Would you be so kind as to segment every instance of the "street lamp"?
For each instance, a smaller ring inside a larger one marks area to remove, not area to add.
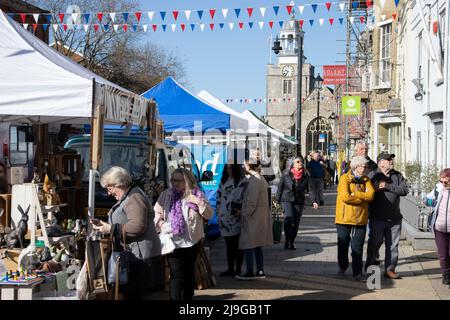
[[[319,143],[320,127],[320,123],[319,118],[320,114],[319,110],[320,100],[320,90],[322,86],[323,78],[322,79],[319,72],[317,76],[315,79],[315,87],[317,90],[317,122],[316,126],[317,134],[317,141],[316,150],[320,149],[319,148]],[[323,146],[322,148],[322,154],[323,152]]]
[[[303,47],[304,31],[300,27],[298,23],[295,23],[295,36],[296,46],[295,51],[297,54],[297,64],[298,68],[297,73],[297,107],[296,130],[296,138],[298,142],[297,147],[297,156],[301,156],[301,122],[302,112],[301,108],[302,100],[302,76],[303,62],[305,58],[303,55]],[[281,45],[280,39],[277,37],[274,42],[272,49],[275,54],[279,54],[283,49]],[[292,35],[288,35],[288,41],[292,43],[294,41],[294,37]]]

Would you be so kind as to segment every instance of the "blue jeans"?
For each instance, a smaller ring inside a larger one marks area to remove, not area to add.
[[[249,249],[245,249],[245,255],[246,261],[247,273],[253,273],[253,251],[256,259],[257,271],[262,271],[264,270],[263,265],[263,254],[262,247],[255,247],[257,248]]]
[[[349,264],[348,251],[350,244],[352,250],[351,254],[352,258],[352,265],[353,277],[362,274],[363,263],[362,261],[366,230],[366,225],[357,226],[351,225],[340,224],[336,224],[338,241],[338,262],[340,269],[345,270],[348,268]]]

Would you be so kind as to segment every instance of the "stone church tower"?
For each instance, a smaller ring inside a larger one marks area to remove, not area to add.
[[[290,40],[289,37],[295,39],[295,26],[296,22],[293,18],[291,23],[285,23],[283,28],[280,32],[279,39],[281,43],[282,50],[278,54],[278,64],[268,64],[266,72],[267,93],[266,106],[266,119],[269,125],[287,135],[295,137],[295,118],[293,118],[293,113],[297,107],[298,58],[295,40]],[[305,99],[313,89],[314,85],[314,67],[307,63],[303,63],[302,80],[302,98]],[[304,132],[303,126],[301,131]]]

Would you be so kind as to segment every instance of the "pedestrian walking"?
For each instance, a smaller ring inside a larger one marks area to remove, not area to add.
[[[361,156],[365,157],[368,161],[367,166],[367,176],[370,178],[374,175],[378,168],[378,166],[368,155],[369,148],[367,142],[363,140],[358,140],[355,145],[355,156]],[[347,163],[345,168],[344,169],[345,173],[346,172],[348,171],[350,167],[348,163]]]
[[[268,246],[273,244],[272,220],[269,199],[268,184],[264,178],[260,175],[261,167],[260,161],[255,156],[251,156],[245,163],[245,168],[249,176],[247,186],[244,193],[241,215],[241,232],[239,242],[239,249],[245,250],[246,269],[245,273],[235,277],[241,280],[251,280],[257,278],[265,278],[263,255],[263,247]],[[257,271],[255,276],[253,265],[253,256],[255,254]]]
[[[172,188],[163,191],[159,197],[154,207],[155,211],[155,216],[154,221],[157,231],[163,233],[170,235],[174,243],[175,247],[174,251],[166,256],[170,271],[170,300],[191,300],[194,295],[195,279],[195,264],[199,250],[200,242],[204,237],[204,223],[213,216],[213,210],[202,191],[198,188],[196,179],[190,171],[184,168],[177,168],[173,173],[171,178]]]
[[[221,181],[217,193],[217,209],[218,223],[221,235],[224,237],[226,244],[227,270],[221,273],[220,276],[235,276],[241,274],[241,267],[243,262],[244,256],[243,250],[239,250],[239,238],[241,230],[241,217],[240,213],[242,202],[242,193],[247,181],[243,174],[241,165],[237,164],[226,164],[223,171]]]
[[[366,270],[369,265],[379,264],[375,262],[379,255],[379,250],[384,240],[385,246],[385,277],[393,279],[400,279],[400,277],[395,271],[398,263],[399,253],[398,247],[399,245],[402,222],[402,216],[400,208],[400,197],[408,195],[408,187],[405,179],[401,173],[392,168],[390,154],[384,153],[377,156],[378,168],[371,180],[375,190],[375,195],[374,199],[369,206],[369,236],[367,250]]]
[[[303,158],[298,157],[293,160],[292,167],[284,171],[277,188],[276,201],[283,207],[284,213],[284,224],[285,242],[284,249],[296,250],[296,247],[294,243],[298,233],[299,225],[305,202],[305,192],[308,181],[308,174],[303,165]],[[313,203],[314,207],[317,208],[319,204]]]
[[[425,200],[425,205],[433,207],[433,210],[431,224],[431,229],[435,237],[435,241],[439,257],[442,276],[442,283],[446,285],[450,285],[450,209],[449,205],[450,199],[450,168],[446,168],[440,172],[440,180],[436,185],[433,191],[426,195]]]
[[[328,168],[331,178],[331,185],[335,185],[336,183],[336,170],[337,168],[336,163],[333,156],[331,156],[329,161],[329,165]]]
[[[341,176],[338,186],[338,193],[336,203],[336,209],[335,222],[337,230],[338,244],[338,252],[339,274],[344,275],[349,263],[348,252],[349,246],[351,243],[352,266],[353,276],[356,281],[362,279],[363,259],[363,248],[365,240],[366,228],[368,220],[368,209],[369,203],[373,200],[375,191],[369,178],[365,175],[366,167],[368,162],[366,158],[361,156],[357,156],[351,159],[350,171]]]
[[[311,160],[309,163],[307,168],[310,174],[309,181],[309,189],[311,198],[313,202],[317,202],[321,207],[324,203],[323,193],[324,187],[324,174],[325,170],[323,162],[320,158],[319,152],[313,152]]]

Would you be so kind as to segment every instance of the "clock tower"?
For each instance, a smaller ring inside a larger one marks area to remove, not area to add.
[[[267,95],[266,104],[266,118],[270,126],[290,136],[295,136],[295,123],[294,112],[297,106],[298,58],[295,41],[295,23],[299,23],[292,18],[290,21],[285,23],[279,35],[279,39],[282,49],[278,55],[278,60],[277,64],[268,64],[266,70]],[[302,80],[302,98],[305,99],[310,93],[314,85],[314,67],[307,63],[303,63]]]

